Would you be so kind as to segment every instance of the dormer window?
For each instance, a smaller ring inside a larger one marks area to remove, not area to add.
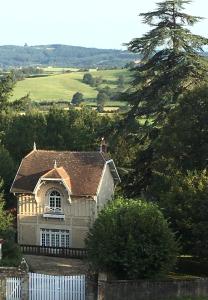
[[[49,208],[53,211],[57,212],[61,211],[61,196],[59,192],[55,190],[54,190],[50,192],[49,197]]]
[[[64,215],[62,207],[62,196],[59,191],[52,189],[54,190],[49,190],[46,194],[46,203],[43,216],[49,218],[55,218],[64,219]]]

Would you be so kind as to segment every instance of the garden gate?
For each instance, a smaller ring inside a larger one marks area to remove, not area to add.
[[[21,278],[17,277],[14,277],[10,278],[6,278],[6,300],[21,300]]]
[[[48,275],[33,273],[29,273],[28,290],[24,295],[27,294],[29,300],[85,300],[85,275],[69,276],[58,276]],[[22,291],[21,284],[21,278],[16,278],[7,278],[6,285],[6,300],[21,300]]]

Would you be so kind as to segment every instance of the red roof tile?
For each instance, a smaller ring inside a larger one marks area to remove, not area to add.
[[[16,193],[32,193],[40,177],[59,178],[64,179],[67,185],[71,185],[72,194],[77,195],[95,195],[101,178],[103,169],[107,159],[101,152],[80,152],[58,151],[34,150],[23,159],[12,186],[11,192]],[[57,168],[53,168],[56,160]]]
[[[51,170],[42,176],[42,178],[51,179],[60,179],[64,181],[64,182],[67,186],[70,191],[71,189],[71,181],[69,176],[63,167],[58,167],[60,168],[55,167],[55,168]]]

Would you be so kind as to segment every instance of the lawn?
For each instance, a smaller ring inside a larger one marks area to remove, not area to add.
[[[97,92],[96,88],[90,86],[83,83],[82,79],[85,72],[79,72],[75,69],[70,73],[59,73],[66,69],[70,68],[54,68],[50,67],[52,68],[47,68],[49,73],[51,72],[48,77],[43,77],[27,78],[24,80],[17,82],[12,95],[11,99],[12,101],[20,98],[29,93],[32,100],[35,101],[48,101],[71,100],[74,93],[79,92],[83,93],[85,99],[89,99],[96,98],[98,92]],[[109,70],[89,70],[94,77],[101,77],[108,82],[102,84],[100,87],[103,87],[107,85],[112,88],[116,88],[116,83],[119,75],[123,74],[126,78],[126,81],[129,80],[129,72],[123,69]]]
[[[28,93],[30,94],[31,99],[35,101],[48,100],[71,100],[74,93],[78,91],[82,93],[86,99],[93,98],[97,96],[97,91],[93,88],[81,82],[82,77],[83,77],[82,73],[74,73],[53,75],[46,77],[28,78],[24,80],[18,82],[15,87],[13,93],[11,100],[14,100],[20,98]]]

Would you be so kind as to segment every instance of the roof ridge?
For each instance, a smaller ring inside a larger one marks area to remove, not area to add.
[[[31,155],[32,153],[38,151],[36,149],[32,149],[25,157],[24,156],[22,160],[23,160]]]
[[[39,152],[54,152],[65,153],[63,152],[72,153],[100,153],[100,151],[78,151],[62,150],[48,150],[42,149],[38,149],[36,150],[32,150],[30,153],[34,151]]]
[[[106,161],[107,163],[107,161],[104,156],[103,153],[104,152],[99,152],[101,155],[105,163]]]

